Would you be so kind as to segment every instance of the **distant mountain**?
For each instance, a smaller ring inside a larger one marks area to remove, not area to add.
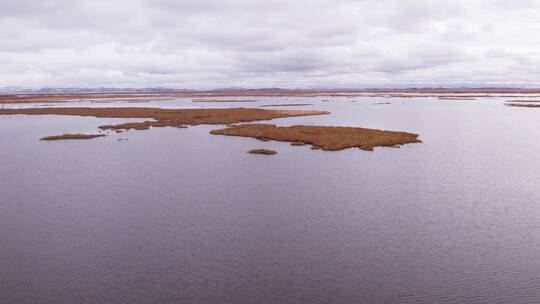
[[[17,93],[22,92],[27,90],[29,89],[18,87],[13,86],[9,86],[7,87],[0,87],[0,93]]]
[[[319,86],[289,89],[272,87],[258,88],[228,87],[201,90],[195,89],[178,89],[163,87],[129,88],[109,88],[103,87],[91,88],[69,87],[58,87],[28,88],[13,86],[0,87],[0,94],[51,94],[74,93],[163,93],[186,92],[230,93],[231,92],[274,92],[302,90],[337,91],[372,90],[445,90],[453,89],[456,90],[468,90],[472,89],[479,90],[486,90],[493,89],[497,90],[506,89],[528,89],[539,88],[539,86],[516,84],[493,84],[475,83],[463,84],[459,83],[453,84],[398,84],[376,85],[338,86],[333,85]]]
[[[0,93],[14,93],[18,94],[23,93],[87,93],[122,93],[153,92],[180,92],[193,91],[195,90],[180,89],[176,89],[161,87],[135,88],[105,88],[101,87],[97,88],[85,88],[73,87],[69,88],[61,87],[47,87],[35,89],[33,88],[27,88],[12,86],[6,87],[0,87]]]
[[[226,88],[221,88],[209,90],[215,92],[220,92],[237,91],[241,91],[246,90],[245,88],[241,87],[224,87]]]

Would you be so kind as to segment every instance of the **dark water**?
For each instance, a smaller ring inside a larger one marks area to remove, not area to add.
[[[418,132],[424,142],[399,149],[381,148],[371,152],[348,150],[337,152],[310,151],[309,147],[292,147],[285,143],[208,135],[213,126],[135,131],[87,141],[39,142],[41,136],[71,132],[92,132],[99,125],[123,120],[52,116],[0,116],[0,303],[540,303],[540,110],[504,107],[499,99],[470,102],[440,102],[432,100],[393,100],[391,105],[373,105],[374,100],[324,102],[308,99],[316,105],[307,108],[332,110],[333,115],[276,120],[280,125],[297,123],[358,126]],[[275,148],[279,154],[270,157],[249,155],[246,151],[253,148]]]

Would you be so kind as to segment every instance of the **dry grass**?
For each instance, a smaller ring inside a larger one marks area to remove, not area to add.
[[[100,126],[101,129],[120,130],[132,129],[143,130],[152,127],[177,127],[182,128],[190,125],[213,124],[223,124],[227,125],[245,122],[249,122],[299,116],[329,114],[329,112],[319,111],[284,110],[271,110],[256,108],[200,109],[171,109],[149,108],[29,108],[25,109],[0,109],[0,115],[63,115],[88,116],[102,118],[140,118],[149,120],[141,122],[133,122],[115,125],[108,125]],[[377,146],[398,146],[404,144],[421,142],[416,134],[401,132],[348,127],[308,126],[279,127],[269,124],[243,124],[241,125],[234,125],[224,129],[210,131],[213,134],[235,136],[252,137],[261,140],[273,140],[290,142],[294,145],[311,144],[313,149],[332,151],[356,147],[361,149],[370,151]],[[105,136],[102,134],[66,134],[59,136],[51,136],[41,140],[76,139],[86,139]]]
[[[130,129],[143,130],[153,127],[175,127],[182,128],[188,125],[215,124],[228,124],[257,121],[299,116],[329,114],[329,112],[319,111],[283,110],[270,110],[254,108],[199,109],[172,109],[124,107],[125,108],[39,108],[17,109],[0,109],[0,115],[15,115],[19,114],[30,115],[59,115],[88,116],[102,118],[137,118],[152,119],[142,122],[133,122],[115,125],[104,125],[99,127],[100,129],[121,130],[126,130]]]
[[[356,147],[363,150],[372,151],[375,146],[388,146],[393,147],[410,143],[421,143],[417,134],[402,132],[360,128],[344,127],[312,126],[302,126],[280,127],[269,124],[241,124],[218,130],[212,130],[210,134],[234,136],[249,137],[260,139],[268,139],[287,142],[300,142],[312,145],[317,148],[328,151],[333,151]]]
[[[307,106],[312,105],[314,104],[306,103],[288,103],[284,104],[273,104],[263,105],[260,107],[280,107],[297,106]]]
[[[534,104],[514,103],[506,103],[505,105],[512,107],[519,107],[536,108],[540,108],[540,104]]]
[[[540,103],[540,100],[508,100],[507,103]]]
[[[62,93],[26,94],[0,94],[0,104],[5,103],[25,103],[64,102],[76,100],[109,100],[116,99],[151,100],[167,98],[171,99],[176,98],[193,98],[210,100],[214,98],[233,97],[238,97],[249,98],[262,96],[277,97],[302,97],[325,96],[348,97],[367,96],[376,97],[388,97],[393,98],[400,97],[404,98],[419,97],[445,97],[468,98],[493,97],[491,94],[540,94],[540,89],[504,88],[449,89],[435,88],[433,89],[348,89],[330,90],[298,89],[294,90],[276,89],[237,90],[217,91],[152,92],[139,92],[135,93],[131,92],[107,93]],[[506,95],[501,96],[502,97],[511,97]],[[229,100],[223,100],[227,102],[232,102]]]
[[[265,149],[255,149],[248,151],[249,154],[253,154],[268,155],[273,155],[277,154],[277,152],[273,150]]]
[[[470,97],[451,96],[450,96],[439,96],[438,99],[440,100],[453,101],[451,100],[458,101],[472,101],[476,100],[476,98]],[[486,97],[485,95],[484,97]],[[489,97],[488,95],[487,97]]]
[[[257,102],[257,100],[253,99],[236,100],[230,99],[232,100],[224,99],[194,99],[191,101],[196,103],[199,102],[206,102],[204,103],[215,102],[219,103],[228,102]]]
[[[85,139],[91,139],[99,137],[105,137],[105,135],[103,134],[62,134],[64,135],[49,136],[41,138],[40,140],[45,141],[64,140]]]

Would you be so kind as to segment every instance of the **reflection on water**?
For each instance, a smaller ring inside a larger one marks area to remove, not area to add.
[[[0,303],[536,303],[540,301],[540,173],[540,110],[504,107],[504,99],[483,99],[476,101],[439,101],[435,99],[356,98],[262,98],[258,103],[202,104],[196,107],[253,106],[283,102],[314,103],[297,109],[331,110],[332,115],[281,119],[272,122],[283,125],[308,124],[357,126],[419,133],[424,143],[404,146],[400,149],[376,148],[374,152],[355,150],[324,152],[277,142],[262,142],[248,138],[213,136],[207,133],[215,126],[191,127],[187,129],[162,128],[128,132],[88,141],[39,142],[41,136],[74,132],[94,132],[98,125],[123,122],[127,120],[53,116],[0,116],[0,289]],[[134,106],[194,106],[188,100],[141,103]],[[248,149],[269,148],[280,152],[272,157],[248,155]]]

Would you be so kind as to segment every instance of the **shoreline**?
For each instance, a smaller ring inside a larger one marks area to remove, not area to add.
[[[190,91],[136,92],[111,92],[103,93],[89,92],[67,93],[0,93],[0,104],[37,103],[50,103],[65,102],[111,100],[125,99],[145,101],[181,98],[205,100],[199,102],[234,102],[234,100],[221,100],[212,98],[229,97],[369,97],[392,98],[465,98],[497,97],[491,94],[518,94],[518,96],[499,96],[519,98],[523,95],[537,94],[530,97],[540,97],[540,88],[531,89],[517,88],[495,88],[451,89],[435,88],[413,89],[322,89],[318,90],[312,89],[253,89],[222,91]],[[248,102],[246,99],[241,102]]]

